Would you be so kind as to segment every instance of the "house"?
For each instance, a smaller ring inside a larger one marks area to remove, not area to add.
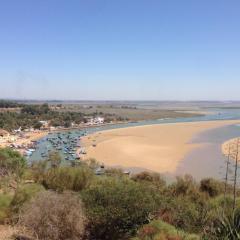
[[[42,128],[41,126],[42,129],[47,129],[49,126],[49,122],[47,121],[40,121],[38,122],[42,124]]]
[[[87,123],[89,125],[94,125],[103,124],[104,122],[104,118],[102,117],[97,117],[95,118],[90,118]]]
[[[99,124],[103,124],[104,122],[104,118],[102,117],[96,117],[95,120],[95,122]]]
[[[18,129],[12,131],[15,133],[20,133],[22,129],[21,125]]]

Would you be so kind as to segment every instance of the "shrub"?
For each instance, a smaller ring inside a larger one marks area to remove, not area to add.
[[[189,234],[183,231],[177,229],[173,226],[164,222],[159,220],[156,220],[151,222],[151,223],[140,228],[137,234],[137,237],[131,240],[200,240],[200,237],[194,234]]]
[[[39,193],[39,192],[44,191],[44,187],[42,185],[36,184],[25,184],[27,185],[22,185],[18,187],[12,200],[11,204],[11,208],[14,213],[17,213],[24,204],[29,201]]]
[[[62,159],[61,154],[60,156],[59,152],[55,151],[53,151],[49,153],[48,160],[50,163],[52,168],[56,168],[60,166]]]
[[[216,240],[214,239],[231,240],[235,240],[240,239],[240,209],[237,209],[232,215],[219,217],[219,218],[215,223],[212,230],[208,235],[206,238],[207,239],[211,239]]]
[[[169,188],[170,192],[175,196],[180,196],[180,195],[184,196],[189,195],[195,192],[198,192],[198,187],[192,176],[188,175],[183,176],[185,177],[177,177],[177,181],[172,184]]]
[[[223,183],[218,181],[211,178],[209,178],[201,180],[200,185],[200,191],[208,193],[210,197],[215,197],[224,192],[224,185]]]
[[[81,191],[82,190],[86,188],[91,182],[94,176],[93,171],[86,167],[58,167],[60,168],[53,169],[49,169],[44,178],[43,183],[46,188],[56,190],[61,192],[65,190]]]
[[[105,174],[108,176],[115,177],[124,177],[127,175],[125,174],[124,174],[123,170],[119,168],[108,168],[105,170]]]
[[[154,199],[146,187],[143,186],[128,179],[122,178],[117,179],[108,177],[97,182],[88,189],[82,192],[82,197],[87,209],[87,213],[90,221],[89,223],[90,239],[122,239],[126,234],[130,234],[135,232],[137,228],[143,224],[148,222],[150,214],[153,212],[155,205]]]
[[[68,239],[75,240],[82,240],[85,230],[86,219],[84,213],[82,204],[78,196],[74,195],[70,193],[66,193],[58,194],[53,192],[45,191],[46,192],[41,192],[38,196],[25,205],[20,215],[19,221],[19,225],[24,227],[30,232],[32,236],[40,240],[64,240]]]
[[[201,232],[204,227],[207,221],[207,214],[209,209],[209,205],[204,196],[199,195],[197,200],[190,195],[190,196],[167,197],[160,205],[157,218],[169,223],[170,224],[189,232]]]
[[[160,190],[166,187],[166,182],[162,177],[160,174],[156,173],[152,173],[145,171],[140,173],[139,173],[132,176],[132,179],[137,182],[150,184],[150,183],[154,185]]]
[[[24,178],[27,179],[32,179],[36,182],[42,183],[44,179],[44,177],[48,167],[48,163],[47,160],[41,160],[39,161],[35,161],[31,163],[31,167],[28,169],[27,174],[24,175]]]
[[[0,149],[0,177],[3,176],[9,175],[10,174],[14,174],[18,177],[21,177],[24,172],[25,167],[26,169],[27,164],[25,158],[20,155],[20,153],[9,148],[3,148],[5,149]]]
[[[0,223],[3,223],[10,215],[10,205],[12,198],[13,197],[7,194],[0,194]]]

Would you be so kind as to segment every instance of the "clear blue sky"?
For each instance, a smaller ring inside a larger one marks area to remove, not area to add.
[[[234,0],[127,0],[30,0],[1,0],[0,8],[0,98],[68,99],[157,100],[225,100],[230,99],[240,101],[240,0]]]

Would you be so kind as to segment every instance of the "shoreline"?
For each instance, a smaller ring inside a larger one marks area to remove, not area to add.
[[[11,145],[15,145],[14,149],[19,152],[23,155],[26,149],[29,146],[33,144],[33,142],[37,141],[43,138],[48,135],[49,131],[45,131],[41,130],[40,131],[30,132],[25,132],[24,131],[23,136],[15,135],[11,135],[16,139],[0,143],[0,148],[12,147],[11,146]]]
[[[187,154],[193,150],[202,146],[202,144],[191,143],[191,140],[195,135],[208,130],[229,125],[238,124],[240,120],[219,120],[215,121],[206,121],[190,122],[172,123],[137,126],[125,128],[101,131],[93,134],[88,135],[83,138],[83,145],[87,153],[84,157],[84,159],[95,158],[98,162],[103,163],[108,167],[113,167],[120,166],[123,168],[142,168],[150,171],[174,173],[181,162]]]

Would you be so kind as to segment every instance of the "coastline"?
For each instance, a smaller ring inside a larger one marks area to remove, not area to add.
[[[42,131],[27,132],[23,133],[23,136],[14,136],[15,140],[3,142],[4,143],[0,143],[0,148],[10,147],[13,143],[15,146],[19,146],[18,147],[14,149],[22,154],[24,154],[25,151],[27,146],[31,145],[34,141],[37,141],[43,138],[48,135],[49,131],[45,131],[41,130]]]
[[[139,168],[162,173],[167,172],[171,174],[175,172],[180,163],[188,153],[197,148],[201,148],[202,144],[189,142],[194,136],[204,131],[225,126],[239,123],[240,120],[218,120],[216,121],[186,122],[182,123],[174,123],[151,125],[130,127],[120,129],[108,130],[91,134],[83,138],[83,144],[87,153],[84,159],[93,158],[109,167],[121,166],[123,168]]]

